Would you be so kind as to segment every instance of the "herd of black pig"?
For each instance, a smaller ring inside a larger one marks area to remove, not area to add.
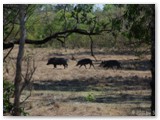
[[[107,61],[102,61],[99,66],[107,69],[111,68],[112,69],[116,68],[117,69],[122,69],[121,64],[119,61],[115,60],[105,60]],[[50,58],[48,61],[47,65],[53,64],[53,65],[55,69],[57,65],[63,65],[64,67],[64,69],[68,67],[68,62],[67,64],[68,59],[63,58],[59,58],[53,57],[55,58]],[[79,66],[79,68],[82,66],[84,66],[86,69],[86,65],[88,64],[91,66],[89,67],[90,69],[92,65],[94,69],[95,68],[93,63],[91,59],[87,58],[84,59],[82,59],[77,62],[76,66]]]

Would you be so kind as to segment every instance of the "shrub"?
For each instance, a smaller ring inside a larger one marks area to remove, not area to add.
[[[13,109],[13,107],[14,107],[12,102],[10,102],[10,98],[13,96],[14,92],[14,84],[6,80],[4,80],[3,83],[3,113],[5,114],[9,113],[10,115]],[[23,110],[25,109],[22,107],[20,107],[20,110],[21,114],[25,116],[29,114]]]
[[[95,101],[95,97],[94,97],[93,93],[90,93],[85,97],[86,101],[92,102]]]
[[[13,107],[13,103],[10,102],[10,98],[13,96],[14,90],[14,86],[11,82],[4,80],[3,83],[3,113],[10,113],[10,111],[11,111]]]

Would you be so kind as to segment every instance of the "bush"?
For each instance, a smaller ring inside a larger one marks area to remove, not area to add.
[[[94,97],[93,93],[90,93],[85,97],[86,101],[92,102],[95,101],[95,97]]]
[[[11,82],[4,80],[3,83],[3,113],[10,113],[13,107],[13,103],[10,102],[10,98],[13,96],[14,92],[14,86]]]
[[[4,80],[3,83],[3,112],[4,114],[9,113],[10,115],[12,111],[14,106],[12,105],[14,104],[10,102],[10,98],[13,96],[14,92],[14,84],[13,84],[10,82],[6,80]],[[21,107],[20,108],[21,115],[24,115],[25,116],[29,114],[23,110],[25,109],[22,107]]]

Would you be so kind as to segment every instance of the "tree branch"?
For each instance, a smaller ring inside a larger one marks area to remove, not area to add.
[[[68,30],[60,32],[54,33],[54,34],[50,36],[45,38],[46,39],[40,40],[34,40],[26,39],[25,42],[27,44],[35,44],[40,45],[38,44],[43,44],[51,40],[55,39],[59,37],[61,37],[61,35],[68,33],[76,33],[86,35],[99,35],[100,33],[101,32],[96,32],[92,33],[85,31],[87,30],[79,29],[74,29],[72,30]],[[18,40],[13,43],[18,44],[19,44],[19,40]]]
[[[63,37],[61,35],[67,34],[68,32],[68,35],[67,36],[73,33],[76,33],[84,35],[100,35],[102,32],[107,31],[112,31],[110,30],[104,30],[106,29],[96,32],[89,32],[85,30],[81,29],[74,28],[76,29],[67,30],[60,32],[55,33],[50,36],[45,38],[46,39],[40,40],[36,40],[26,39],[25,42],[27,44],[33,44],[38,45],[43,44],[47,42],[58,38],[59,37]],[[19,41],[19,39],[13,42],[15,44],[19,44],[20,39]]]
[[[10,46],[12,46],[8,53],[7,54],[3,59],[4,62],[5,60],[8,56],[14,47],[14,43],[13,45]]]
[[[9,42],[11,43],[4,43],[3,41],[3,50],[7,49],[12,48],[14,47],[14,43]]]

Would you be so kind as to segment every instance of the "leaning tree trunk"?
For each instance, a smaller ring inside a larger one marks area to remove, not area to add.
[[[20,12],[19,14],[20,18],[20,38],[19,49],[17,58],[16,69],[16,74],[14,84],[15,89],[14,94],[15,98],[14,99],[14,106],[12,115],[16,116],[20,116],[20,93],[21,95],[20,90],[20,84],[22,79],[21,75],[21,71],[22,59],[24,52],[24,46],[26,34],[25,25],[25,5],[18,5]]]
[[[152,16],[151,31],[151,39],[152,43],[151,50],[151,65],[152,67],[151,68],[152,80],[150,84],[151,88],[151,115],[154,116],[155,116],[155,5],[153,5],[152,8]]]
[[[93,49],[93,40],[91,36],[89,34],[90,40],[90,44],[91,56],[94,57],[95,60],[97,61],[97,60],[94,54]]]

